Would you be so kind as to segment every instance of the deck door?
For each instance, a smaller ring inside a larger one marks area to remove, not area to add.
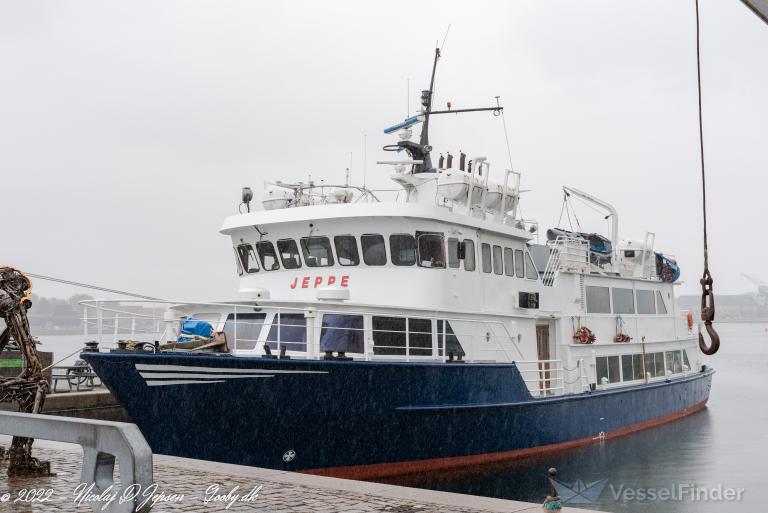
[[[550,332],[549,325],[536,325],[537,355],[537,360],[551,360],[550,345]],[[546,361],[541,361],[538,363],[540,395],[548,395],[551,381],[550,370],[550,362]]]

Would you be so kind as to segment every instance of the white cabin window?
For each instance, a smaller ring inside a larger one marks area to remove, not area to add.
[[[534,280],[538,279],[538,272],[532,259],[530,253],[526,251],[525,254],[525,268],[526,278],[529,279]]]
[[[413,235],[407,234],[392,234],[389,238],[391,259],[393,264],[397,266],[411,266],[416,264],[416,241]]]
[[[644,378],[643,369],[643,354],[626,354],[621,356],[622,370],[622,381],[632,381],[639,380]]]
[[[359,255],[356,238],[351,235],[334,236],[334,244],[335,246],[337,259],[340,265],[345,266],[354,266],[359,265],[360,260]]]
[[[399,317],[386,317],[372,316],[372,335],[375,355],[405,355],[406,341],[406,319]]]
[[[524,254],[523,250],[515,250],[515,273],[516,277],[521,278],[525,277],[524,262]]]
[[[634,294],[632,289],[620,288],[613,288],[613,312],[617,314],[635,314]]]
[[[681,353],[678,349],[678,351],[667,351],[665,354],[666,363],[666,367],[667,373],[676,374],[681,373],[683,369],[682,366],[682,360]]]
[[[261,264],[265,271],[279,270],[280,266],[276,252],[272,242],[267,241],[257,242],[256,247],[257,251],[260,258]]]
[[[658,314],[666,315],[668,312],[664,300],[660,291],[656,291],[656,295],[657,311]]]
[[[619,356],[609,356],[605,357],[596,357],[596,375],[598,384],[603,384],[604,377],[608,383],[615,383],[620,382],[621,378],[620,361]]]
[[[421,233],[417,232],[418,264],[420,267],[433,268],[446,268],[444,243],[443,236],[435,233]]]
[[[235,318],[235,314],[229,314],[227,318],[223,329],[228,346],[237,350],[252,350],[256,349],[260,333],[266,317],[266,313],[240,313]]]
[[[474,241],[467,239],[462,241],[464,257],[464,269],[467,271],[475,271],[476,269],[475,248]]]
[[[277,312],[274,317],[267,338],[267,345],[272,349],[284,348],[291,351],[306,351],[306,319],[303,313],[291,313],[289,314]]]
[[[364,264],[371,266],[379,266],[386,265],[387,261],[385,241],[382,235],[376,234],[363,234],[361,238],[363,257]]]
[[[650,290],[636,290],[637,308],[637,314],[655,314],[656,312],[654,295],[654,291]]]
[[[325,352],[364,353],[364,324],[362,315],[324,314],[322,320],[322,324],[320,340],[320,351]]]
[[[482,271],[485,273],[492,273],[492,263],[491,246],[486,243],[481,243],[481,251]]]
[[[587,313],[611,313],[610,298],[610,292],[608,287],[590,286],[585,286],[586,291]]]
[[[302,265],[297,243],[292,239],[283,239],[277,241],[277,246],[284,269],[296,269],[301,268]]]
[[[242,274],[243,271],[247,273],[254,273],[259,271],[259,266],[255,251],[250,244],[242,244],[237,247],[237,251],[239,258],[239,263],[241,268],[239,273]]]
[[[408,318],[408,332],[409,338],[408,343],[409,351],[409,355],[416,356],[432,356],[432,323],[430,319]]]
[[[448,266],[451,268],[459,268],[460,264],[459,253],[459,246],[460,244],[458,238],[447,238],[447,244]]]
[[[302,249],[304,254],[304,260],[307,266],[312,267],[324,267],[334,265],[334,260],[329,239],[326,237],[303,237],[301,240]]]
[[[504,266],[505,274],[508,276],[514,277],[514,250],[505,246],[504,251]]]
[[[503,275],[503,254],[502,247],[494,245],[493,248],[493,272],[498,275]]]

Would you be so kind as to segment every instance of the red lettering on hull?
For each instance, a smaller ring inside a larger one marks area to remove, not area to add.
[[[343,288],[349,288],[350,275],[345,275],[337,276],[333,275],[325,276],[318,275],[313,277],[314,276],[295,277],[290,284],[290,289],[295,289],[299,287],[303,289],[312,288],[317,288],[324,285],[327,286],[337,285]]]

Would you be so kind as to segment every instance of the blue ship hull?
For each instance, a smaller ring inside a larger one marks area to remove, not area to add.
[[[253,466],[367,479],[380,476],[505,459],[610,437],[677,418],[703,407],[708,398],[713,370],[709,369],[666,381],[550,398],[532,398],[515,364],[469,364],[301,360],[236,357],[228,355],[194,356],[176,354],[82,353],[129,414],[156,453]]]

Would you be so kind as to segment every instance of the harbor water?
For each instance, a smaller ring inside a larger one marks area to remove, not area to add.
[[[546,471],[549,467],[557,467],[560,494],[569,506],[617,512],[640,513],[762,511],[765,500],[761,487],[767,474],[765,462],[768,458],[768,434],[762,428],[768,424],[768,410],[763,394],[768,388],[768,324],[734,323],[717,325],[723,341],[720,353],[707,359],[716,370],[710,400],[706,409],[677,421],[614,439],[599,441],[587,446],[506,463],[383,479],[385,483],[522,501],[540,502],[547,490]],[[41,336],[41,350],[53,351],[56,361],[75,351],[83,342],[83,335]],[[113,346],[112,337],[105,336],[102,346]],[[72,356],[60,365],[71,365],[77,357]],[[733,494],[738,494],[738,498],[725,498]]]

